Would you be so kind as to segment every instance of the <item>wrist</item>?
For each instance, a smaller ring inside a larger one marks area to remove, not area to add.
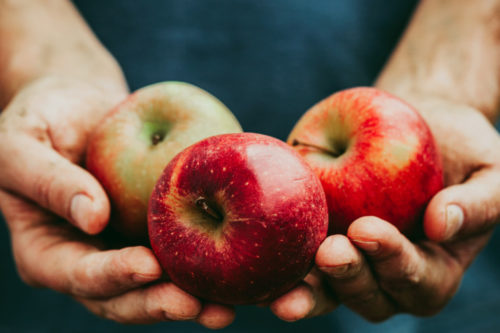
[[[0,2],[0,109],[2,109],[19,90],[37,80],[47,77],[69,77],[90,83],[111,94],[115,94],[128,90],[120,67],[113,57],[98,40],[80,16],[69,0],[56,0],[39,2],[24,1]]]
[[[500,68],[500,45],[498,37],[500,0],[485,1],[477,3],[465,0],[450,1],[428,0],[421,2],[402,38],[376,82],[377,86],[405,99],[412,95],[429,96],[476,109],[492,122],[497,118],[500,104],[500,78],[497,74]]]

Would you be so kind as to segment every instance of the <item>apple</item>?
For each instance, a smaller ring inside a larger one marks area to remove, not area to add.
[[[216,98],[204,90],[184,82],[164,82],[151,85],[138,90],[111,111],[92,135],[89,141],[86,162],[87,169],[99,180],[109,196],[112,206],[112,214],[111,223],[115,230],[130,239],[147,240],[147,210],[149,198],[156,182],[162,171],[171,159],[183,149],[200,140],[216,134],[241,132],[241,127],[231,112]]]
[[[169,163],[159,179],[151,196],[148,216],[150,241],[153,250],[163,268],[174,283],[190,293],[203,299],[225,304],[251,304],[273,299],[289,290],[301,280],[312,267],[314,256],[328,229],[328,213],[324,192],[317,177],[301,156],[285,143],[268,136],[251,133],[219,135],[205,139],[184,150]]]
[[[290,134],[287,142],[291,145],[303,156],[319,177],[324,188],[328,204],[330,220],[330,233],[346,233],[349,226],[355,219],[367,215],[376,216],[394,224],[405,235],[414,235],[421,226],[420,222],[427,203],[443,186],[443,171],[440,156],[432,134],[424,120],[414,108],[389,93],[374,88],[360,87],[345,90],[332,95],[314,106],[302,116]]]

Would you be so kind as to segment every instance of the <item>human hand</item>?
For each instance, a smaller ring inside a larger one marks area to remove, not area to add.
[[[341,302],[367,319],[374,321],[384,320],[396,313],[404,312],[422,316],[432,315],[440,311],[456,292],[465,271],[487,242],[500,216],[500,146],[499,135],[487,120],[478,110],[442,99],[423,96],[406,99],[417,107],[429,124],[442,153],[446,187],[433,197],[426,210],[423,223],[424,232],[428,239],[411,242],[392,225],[375,217],[363,217],[353,222],[346,235],[332,235],[323,242],[316,255],[316,270],[306,278],[304,284],[278,299],[270,306],[274,313],[284,320],[295,320],[328,312]]]
[[[172,320],[194,320],[207,327],[216,328],[228,325],[234,318],[233,309],[215,304],[203,304],[197,299],[162,278],[162,271],[150,249],[140,246],[112,249],[107,239],[101,235],[91,236],[100,232],[106,226],[109,215],[109,202],[101,186],[89,173],[79,166],[83,161],[88,136],[107,110],[126,95],[125,91],[112,96],[105,94],[85,82],[56,78],[47,78],[33,83],[18,93],[0,116],[0,206],[10,230],[14,256],[19,274],[24,281],[32,286],[45,287],[69,294],[95,314],[123,323],[148,323]]]

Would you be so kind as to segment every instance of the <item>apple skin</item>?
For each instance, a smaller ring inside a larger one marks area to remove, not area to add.
[[[443,170],[440,155],[430,130],[424,120],[414,108],[389,93],[374,88],[360,87],[345,90],[334,94],[315,105],[303,115],[290,134],[287,142],[291,145],[303,156],[319,177],[324,188],[328,204],[330,219],[329,233],[346,233],[349,226],[354,220],[362,216],[376,216],[394,224],[400,231],[408,236],[415,235],[421,232],[421,221],[425,207],[434,194],[443,188]]]
[[[324,192],[316,175],[303,159],[286,143],[268,136],[251,133],[217,135],[194,144],[175,157],[167,166],[154,189],[149,206],[149,234],[152,248],[161,265],[173,282],[188,292],[203,299],[225,304],[250,304],[271,300],[286,292],[299,282],[311,269],[316,251],[326,236],[328,228],[328,214]],[[203,209],[203,200],[212,211]]]
[[[112,206],[111,226],[128,239],[147,241],[147,209],[150,195],[157,180],[164,168],[175,155],[190,145],[202,139],[216,134],[242,132],[239,123],[229,110],[216,98],[202,89],[183,82],[162,82],[142,88],[132,94],[109,113],[90,138],[87,150],[86,167],[100,182],[110,198]]]

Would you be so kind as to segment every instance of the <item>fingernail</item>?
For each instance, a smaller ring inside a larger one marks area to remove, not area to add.
[[[379,249],[380,246],[378,242],[372,241],[352,240],[355,244],[357,246],[366,252],[372,254],[376,253]]]
[[[77,224],[77,226],[85,230],[88,226],[88,218],[89,212],[92,208],[92,200],[87,196],[83,194],[76,194],[73,198],[71,202],[70,212],[72,220]]]
[[[451,204],[446,207],[446,227],[444,236],[445,240],[452,238],[461,227],[463,223],[464,219],[464,215],[463,211],[459,205]]]
[[[132,273],[132,281],[136,282],[137,283],[144,283],[153,281],[158,279],[158,276],[153,274],[134,273],[133,275]]]
[[[345,265],[326,267],[320,267],[321,270],[327,274],[331,276],[336,278],[340,278],[344,277],[349,268],[349,264],[343,264]]]

